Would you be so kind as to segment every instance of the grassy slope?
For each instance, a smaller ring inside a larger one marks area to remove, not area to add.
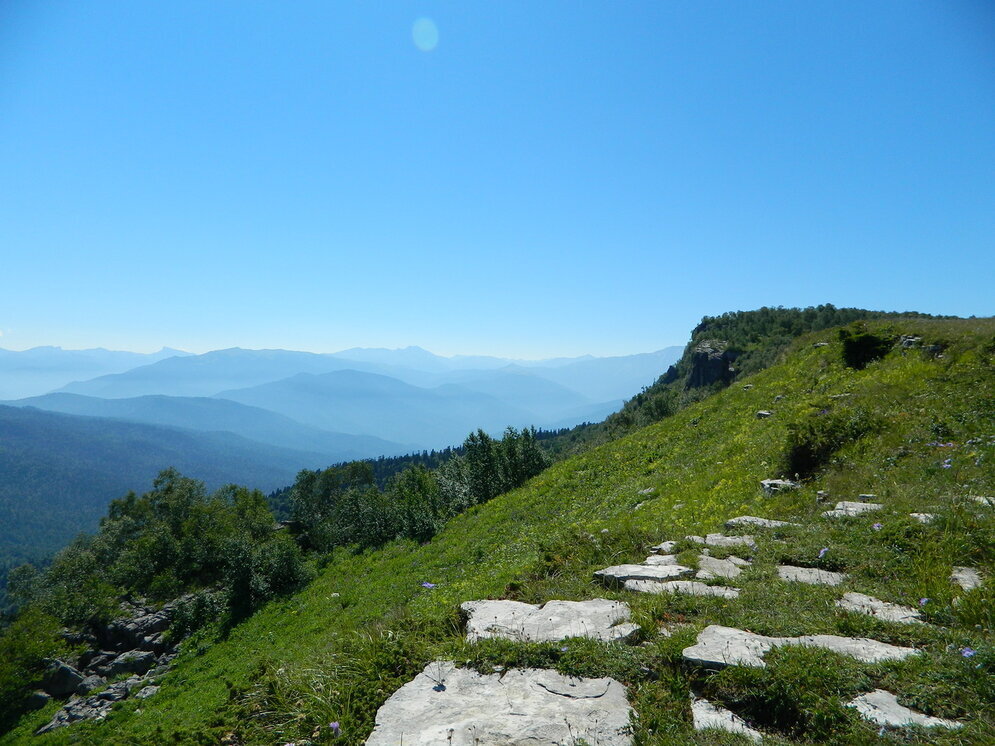
[[[310,587],[293,598],[269,605],[214,646],[191,644],[157,696],[141,704],[125,703],[103,724],[80,724],[36,740],[41,743],[219,742],[274,743],[308,736],[321,722],[341,721],[344,743],[361,743],[369,733],[376,706],[435,656],[466,660],[485,669],[495,663],[550,665],[571,673],[613,674],[627,683],[640,718],[635,733],[641,743],[718,743],[723,738],[690,731],[688,692],[691,686],[770,726],[774,743],[808,739],[874,743],[877,733],[837,703],[879,683],[938,716],[970,717],[969,726],[955,735],[931,734],[936,741],[983,743],[995,733],[994,688],[976,661],[992,666],[993,594],[991,582],[955,607],[946,577],[954,563],[995,568],[995,520],[970,508],[962,495],[995,493],[995,378],[991,356],[995,322],[889,321],[890,328],[952,343],[943,359],[928,362],[917,352],[895,352],[861,372],[843,368],[838,343],[813,349],[813,339],[836,339],[828,332],[801,341],[785,361],[658,424],[556,465],[526,485],[456,519],[427,546],[399,543],[362,555],[339,554]],[[745,513],[805,520],[806,527],[785,532],[783,544],[765,538],[754,566],[736,583],[745,590],[737,601],[635,596],[605,590],[589,581],[594,568],[645,557],[647,543],[718,529],[726,518]],[[459,601],[508,596],[531,602],[597,597],[627,598],[651,646],[628,648],[575,641],[563,646],[487,644],[470,648],[460,641],[457,611]],[[680,651],[706,623],[725,623],[768,634],[860,634],[925,648],[928,655],[911,663],[861,667],[813,650],[777,653],[763,672],[728,671],[712,678],[678,665]],[[758,480],[778,475],[789,422],[826,408],[871,408],[883,421],[883,431],[844,448],[827,470],[798,492],[767,499],[758,488]],[[907,629],[837,612],[831,602],[849,588],[907,604],[928,596],[927,613],[936,626]],[[776,560],[812,563],[823,546],[831,548],[820,566],[849,571],[852,581],[842,590],[782,584],[772,578]],[[815,490],[826,489],[838,500],[873,491],[887,503],[882,513],[836,525],[818,517]],[[52,714],[54,706],[28,717],[0,743],[20,743]],[[911,509],[938,513],[937,522],[923,527],[906,516]],[[686,622],[668,641],[652,634],[659,623]],[[964,645],[980,651],[972,660],[956,653]],[[926,444],[941,439],[958,445],[941,450]],[[768,421],[755,418],[758,409],[776,410]],[[649,486],[657,489],[650,498],[637,493]]]

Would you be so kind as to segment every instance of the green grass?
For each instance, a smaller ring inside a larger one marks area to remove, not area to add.
[[[995,321],[891,320],[874,325],[946,345],[942,359],[897,350],[857,372],[844,366],[835,333],[828,331],[799,341],[781,363],[645,429],[555,465],[529,483],[459,516],[427,545],[399,541],[374,552],[337,551],[314,582],[294,597],[269,604],[222,639],[194,638],[153,699],[122,703],[103,724],[83,723],[36,739],[29,734],[49,719],[55,707],[26,716],[0,743],[281,743],[298,740],[362,744],[383,701],[431,660],[444,657],[488,671],[497,666],[536,665],[574,674],[616,676],[629,687],[637,744],[740,743],[735,737],[693,732],[690,726],[690,691],[707,695],[767,729],[771,743],[990,743],[995,737],[995,610],[995,512],[966,499],[968,495],[995,494]],[[724,520],[740,514],[795,520],[803,527],[752,531],[760,543],[751,568],[730,584],[743,588],[736,600],[635,595],[598,586],[590,574],[603,566],[644,559],[652,543],[720,530]],[[462,640],[458,604],[476,598],[513,598],[530,602],[598,597],[626,599],[633,607],[645,646],[604,645],[578,639],[555,645],[515,645],[495,640],[471,647]],[[713,622],[773,635],[829,633],[865,636],[924,649],[921,658],[867,667],[819,650],[777,650],[760,672],[734,669],[712,674],[683,665],[680,653],[704,626]],[[875,427],[854,440],[834,443],[822,469],[799,490],[768,497],[759,488],[760,479],[781,476],[792,431],[828,408],[838,422],[857,411],[873,417]],[[935,715],[966,720],[960,732],[879,733],[841,703],[874,685],[897,692],[901,701]],[[929,625],[895,625],[840,611],[833,604],[847,589],[918,607],[921,597]],[[821,518],[815,491],[828,490],[832,502],[874,492],[886,507],[880,512],[838,521]],[[846,572],[850,577],[841,589],[782,583],[774,576],[778,561]],[[988,574],[983,588],[958,595],[946,580],[953,565],[975,565]],[[938,519],[925,526],[907,517],[913,511],[936,513]],[[335,720],[343,736],[333,740],[326,725]],[[761,408],[776,412],[769,420],[755,418]],[[671,638],[656,634],[661,624],[672,629]],[[969,659],[960,654],[965,646],[979,651]]]

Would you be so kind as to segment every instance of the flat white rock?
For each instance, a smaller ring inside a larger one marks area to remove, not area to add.
[[[847,578],[846,574],[814,568],[806,568],[787,565],[782,565],[777,568],[778,576],[783,580],[811,584],[837,586]]]
[[[696,577],[702,580],[708,580],[720,577],[730,579],[738,577],[742,572],[742,567],[751,565],[747,561],[737,557],[730,557],[726,559],[718,559],[701,553],[698,559],[698,570]]]
[[[850,638],[833,635],[816,635],[797,637],[770,637],[719,625],[710,625],[699,633],[696,644],[683,650],[683,656],[689,662],[710,667],[720,667],[730,665],[739,665],[753,667],[765,667],[763,657],[771,648],[784,645],[797,645],[822,648],[846,655],[866,663],[874,663],[886,660],[899,660],[919,652],[912,648],[896,646],[866,638]]]
[[[848,591],[836,604],[839,608],[876,617],[885,621],[904,623],[922,623],[920,612],[911,608],[883,601],[867,595]]]
[[[693,725],[696,730],[714,729],[742,735],[757,743],[761,742],[763,737],[761,733],[749,727],[744,720],[728,710],[703,699],[695,699],[692,704]]]
[[[624,584],[624,588],[628,591],[658,594],[671,593],[698,596],[710,596],[730,599],[737,598],[740,593],[739,589],[722,586],[710,586],[699,582],[682,580],[665,582],[649,580],[627,580]]]
[[[628,746],[632,743],[629,731],[630,709],[623,685],[611,678],[589,679],[569,678],[551,670],[535,669],[513,669],[501,674],[481,674],[469,669],[457,669],[451,660],[431,663],[417,676],[394,693],[377,712],[374,730],[366,742],[367,746],[464,746],[510,744],[528,744],[536,746],[557,746],[580,741],[607,746]]]
[[[990,507],[995,507],[995,498],[983,496],[971,496],[970,499],[974,501],[983,506]]]
[[[978,570],[972,568],[955,566],[950,577],[951,581],[965,590],[971,590],[981,585],[981,576]]]
[[[794,527],[800,526],[800,524],[777,520],[761,518],[754,516],[739,516],[726,521],[725,526],[728,529],[733,529],[737,527],[746,525],[762,528],[776,528],[789,526]]]
[[[935,518],[935,514],[929,513],[921,513],[915,512],[908,515],[923,524],[928,524],[932,522]]]
[[[859,696],[846,705],[855,708],[864,718],[882,726],[901,727],[909,726],[932,727],[959,728],[963,725],[955,721],[928,716],[899,704],[896,695],[885,690],[877,689],[869,693]]]
[[[605,568],[594,573],[595,578],[607,583],[621,584],[629,580],[666,580],[682,576],[693,572],[692,568],[677,564],[650,565],[638,564],[627,564]]]
[[[877,503],[871,503],[847,501],[837,502],[834,509],[823,512],[822,515],[826,517],[850,517],[859,515],[868,512],[882,509],[884,505]]]
[[[684,537],[686,540],[707,546],[728,548],[745,546],[751,549],[756,549],[756,544],[753,536],[748,535],[738,536],[728,536],[718,533],[710,533],[704,537],[693,535]]]
[[[647,565],[678,565],[679,563],[676,555],[664,554],[655,554],[647,557],[642,564]]]
[[[631,612],[627,603],[602,599],[594,599],[580,602],[553,600],[539,606],[510,600],[485,600],[465,602],[460,607],[467,614],[466,639],[471,643],[483,639],[501,638],[522,642],[539,642],[558,641],[572,637],[586,637],[603,641],[625,640],[640,628],[629,621]]]

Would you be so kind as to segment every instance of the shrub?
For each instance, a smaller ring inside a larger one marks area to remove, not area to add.
[[[844,362],[848,367],[859,370],[863,369],[871,362],[885,356],[894,344],[893,336],[871,333],[864,322],[856,322],[847,327],[839,330],[839,336],[842,346],[842,353]]]
[[[835,411],[824,408],[798,422],[789,424],[785,456],[785,473],[809,477],[828,464],[832,456],[844,446],[877,429],[878,425],[872,416],[862,408],[851,408]]]

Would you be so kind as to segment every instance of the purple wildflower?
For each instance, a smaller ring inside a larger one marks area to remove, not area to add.
[[[341,730],[340,725],[338,721],[334,721],[329,724],[329,727],[335,737],[339,737],[341,734]]]
[[[949,458],[944,460],[941,464],[942,468],[951,468],[952,466],[952,460],[953,459]]]
[[[871,526],[874,530],[879,531],[883,528],[883,524],[879,523],[875,523]]]
[[[922,598],[919,600],[919,604],[922,608],[923,607],[928,603],[930,599],[928,598]]]
[[[823,558],[824,556],[829,550],[826,546],[819,551],[818,556],[819,559]]]
[[[431,589],[435,588],[437,584],[425,581],[421,583],[421,586],[425,588]]]
[[[962,656],[966,658],[972,657],[976,654],[975,650],[969,647],[963,647],[961,651]]]

